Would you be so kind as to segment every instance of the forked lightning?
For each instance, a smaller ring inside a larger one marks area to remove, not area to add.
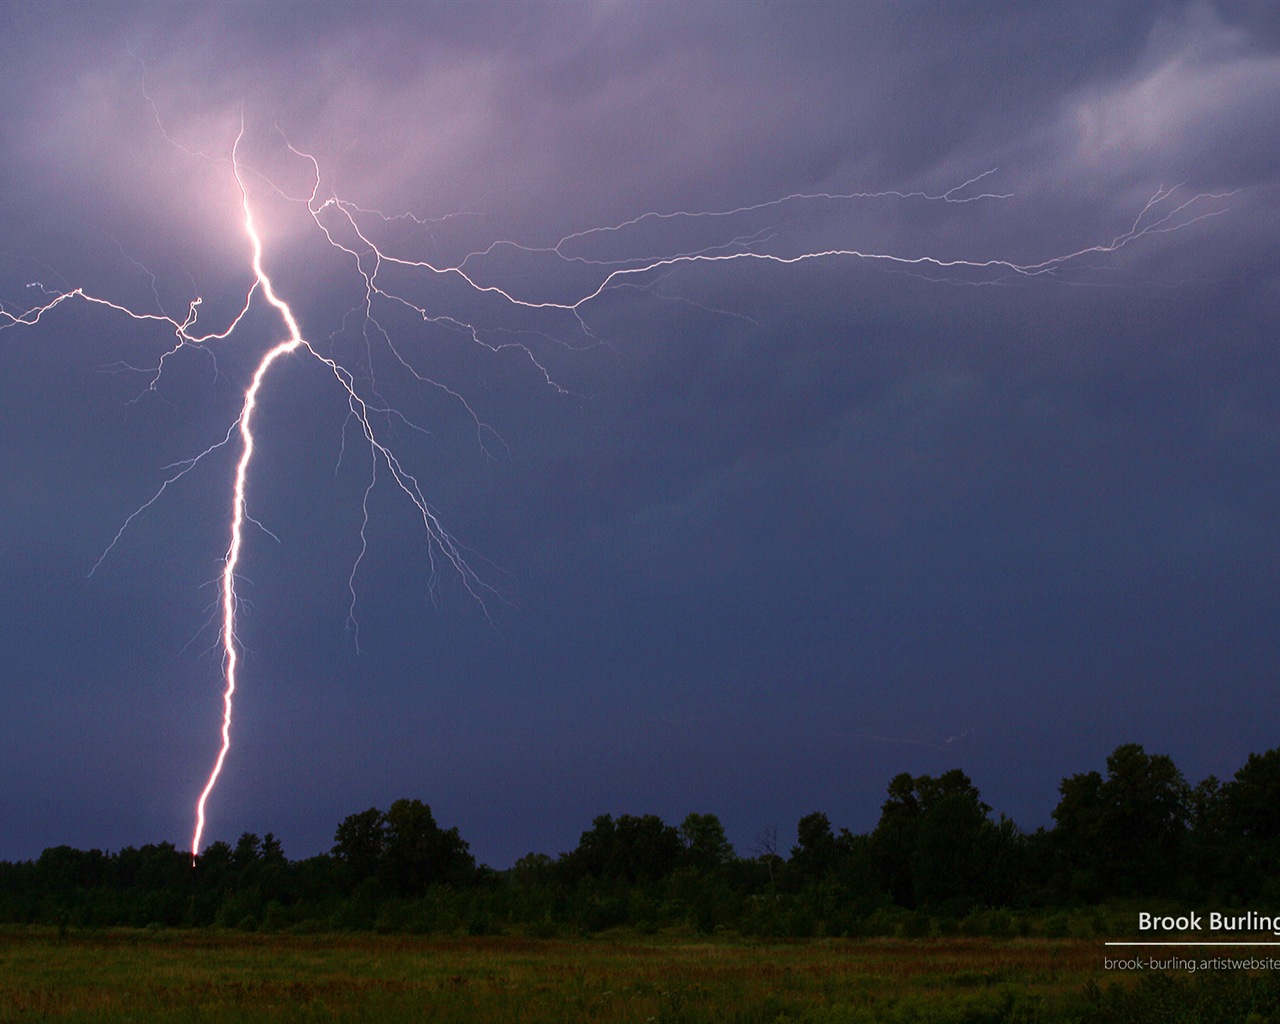
[[[417,275],[450,277],[478,295],[487,295],[515,310],[551,310],[568,316],[574,330],[590,331],[582,315],[590,304],[611,289],[647,282],[682,265],[736,263],[798,264],[817,260],[862,262],[925,276],[937,272],[975,284],[1059,276],[1065,269],[1224,212],[1227,193],[1189,193],[1180,188],[1158,188],[1130,225],[1107,241],[1029,262],[1000,259],[973,260],[838,247],[789,254],[771,249],[767,232],[728,237],[706,248],[630,258],[592,259],[567,253],[570,247],[603,236],[625,239],[627,231],[641,223],[678,219],[730,224],[735,216],[794,204],[870,200],[952,203],[1008,200],[1006,192],[976,192],[970,188],[993,173],[988,170],[942,193],[886,192],[797,194],[722,211],[645,212],[615,225],[576,230],[545,246],[498,241],[454,263],[434,263],[401,255],[375,239],[377,225],[391,219],[335,195],[322,196],[321,165],[315,157],[286,143],[294,158],[308,162],[313,183],[308,196],[298,199],[327,243],[348,256],[364,285],[364,321],[384,338],[396,358],[417,380],[444,387],[411,366],[375,317],[375,303],[394,304],[426,320],[465,330],[473,341],[493,350],[517,347],[548,383],[552,377],[527,347],[511,342],[494,343],[481,328],[446,310],[430,310],[385,281],[387,267]],[[172,485],[214,451],[240,439],[228,520],[229,540],[221,570],[219,599],[223,678],[221,744],[196,806],[191,846],[193,859],[199,854],[206,825],[206,807],[230,752],[234,703],[241,665],[237,628],[237,584],[246,522],[250,522],[248,496],[255,445],[254,418],[258,397],[282,357],[300,353],[328,367],[370,449],[373,469],[364,497],[360,548],[350,578],[354,622],[355,574],[364,555],[369,495],[381,466],[420,515],[433,565],[446,564],[483,605],[488,588],[471,568],[427,500],[422,486],[374,428],[378,417],[388,413],[346,368],[308,342],[298,315],[276,289],[263,258],[263,243],[246,177],[249,172],[241,153],[245,132],[243,120],[231,150],[231,170],[239,187],[251,277],[243,301],[227,327],[216,332],[197,329],[202,299],[192,298],[183,319],[136,310],[78,288],[55,292],[33,284],[42,301],[23,310],[0,307],[0,328],[31,328],[74,299],[116,314],[171,330],[177,342],[158,361],[152,386],[158,382],[166,361],[186,346],[225,340],[235,334],[258,296],[278,313],[286,335],[263,353],[243,396],[239,416],[218,443],[178,465],[153,496],[128,517],[102,554],[104,559],[126,529]],[[551,300],[482,280],[473,265],[500,247],[574,264],[595,277],[575,294]],[[456,391],[446,388],[481,427],[480,420]]]

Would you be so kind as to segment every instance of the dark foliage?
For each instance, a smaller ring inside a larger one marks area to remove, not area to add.
[[[1087,993],[1088,1008],[1080,1024],[1200,1024],[1207,1021],[1242,1022],[1249,1024],[1277,1024],[1280,1020],[1280,978],[1270,971],[1257,975],[1234,971],[1214,971],[1192,975],[1172,975],[1161,972],[1145,972],[1135,986],[1115,985],[1103,989],[1092,985]]]
[[[890,782],[877,826],[868,836],[834,828],[827,814],[816,811],[801,818],[789,857],[779,854],[774,828],[765,830],[752,857],[737,856],[715,814],[689,814],[677,828],[654,815],[598,816],[573,849],[558,856],[530,852],[504,873],[478,866],[456,827],[440,828],[426,803],[408,799],[350,815],[337,826],[331,854],[290,862],[274,835],[243,834],[234,845],[214,841],[196,859],[166,843],[108,853],[55,846],[28,863],[0,863],[0,921],[79,927],[162,925],[485,933],[514,927],[535,935],[627,925],[642,929],[674,924],[774,936],[961,933],[1014,934],[1031,910],[1040,916],[1047,934],[1065,934],[1072,909],[1120,898],[1214,900],[1224,907],[1280,896],[1280,749],[1253,756],[1225,785],[1212,778],[1190,788],[1169,757],[1122,745],[1107,759],[1105,775],[1093,770],[1062,780],[1053,828],[1026,835],[1006,818],[995,818],[970,778],[957,768],[936,777],[899,775]],[[1095,992],[1095,1005],[1125,1018],[1128,994]]]

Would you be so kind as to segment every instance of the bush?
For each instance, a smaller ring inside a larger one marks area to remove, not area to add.
[[[1273,971],[1258,976],[1232,970],[1183,976],[1154,972],[1144,973],[1133,988],[1118,984],[1102,989],[1092,983],[1086,991],[1087,1009],[1080,1024],[1198,1024],[1205,1021],[1229,1021],[1244,1024],[1280,1024],[1280,980]]]

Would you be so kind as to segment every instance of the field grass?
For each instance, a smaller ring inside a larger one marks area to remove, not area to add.
[[[689,937],[607,936],[566,940],[495,937],[458,938],[361,935],[308,936],[177,930],[113,931],[59,936],[56,931],[27,928],[0,931],[0,1024],[38,1021],[105,1024],[176,1022],[452,1022],[693,1024],[697,1022],[856,1024],[866,1021],[1048,1021],[1073,1004],[1087,982],[1100,976],[1101,958],[1098,942],[1075,939],[983,939],[975,938],[812,940],[789,942],[697,941]]]

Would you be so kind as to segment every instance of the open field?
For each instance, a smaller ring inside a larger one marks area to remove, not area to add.
[[[457,938],[362,935],[299,936],[165,930],[59,934],[52,930],[12,929],[0,932],[0,1023],[17,1022],[327,1022],[331,1021],[540,1022],[765,1022],[1054,1020],[1081,1003],[1085,983],[1102,978],[1099,942],[1075,939],[878,939],[781,942],[696,941],[682,938],[599,937],[564,941],[502,937]]]

